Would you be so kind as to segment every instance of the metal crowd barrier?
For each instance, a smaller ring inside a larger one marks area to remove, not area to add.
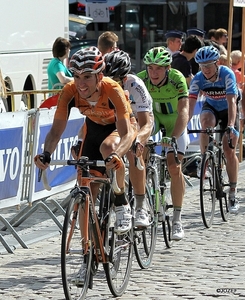
[[[30,201],[30,196],[31,166],[33,162],[34,155],[33,151],[33,147],[35,136],[35,131],[37,124],[36,119],[36,115],[38,108],[33,108],[28,111],[28,119],[27,132],[25,144],[25,155],[24,162],[23,166],[24,170],[23,174],[21,200],[23,204],[26,204],[24,209],[20,210],[20,205],[17,205],[17,214],[9,221],[0,214],[0,220],[4,225],[4,227],[0,228],[1,232],[8,230],[11,234],[18,242],[23,248],[28,248],[26,244],[14,228],[17,227],[28,218],[40,207],[46,211],[47,213],[56,224],[62,231],[62,225],[56,217],[55,212],[60,211],[64,217],[65,213],[64,207],[67,205],[67,201],[63,201],[60,205],[55,199],[51,199],[47,200],[52,203],[53,210],[50,209],[46,200],[50,197],[33,202]],[[14,95],[26,95],[27,103],[28,108],[31,108],[31,95],[38,95],[42,97],[44,101],[52,94],[57,94],[62,90],[30,90],[32,91],[11,92],[7,92],[7,96],[11,96],[12,105],[14,105]],[[12,248],[0,232],[0,242],[5,248],[9,253],[13,253]]]
[[[24,101],[28,109],[37,108],[38,108],[37,104],[35,107],[34,103],[37,103],[37,96],[39,96],[39,100],[45,101],[50,95],[54,95],[55,94],[60,93],[61,89],[54,89],[52,90],[34,90],[14,91],[10,91],[6,92],[6,96],[11,98],[11,105],[12,111],[15,111],[16,110],[15,103],[15,96],[21,96],[21,101]],[[33,98],[36,97],[36,99]]]

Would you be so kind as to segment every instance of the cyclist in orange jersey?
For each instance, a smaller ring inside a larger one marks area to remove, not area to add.
[[[104,77],[102,72],[105,65],[103,57],[100,51],[95,47],[90,47],[76,52],[72,57],[70,61],[70,69],[74,76],[74,82],[67,83],[60,95],[52,126],[46,137],[44,147],[44,153],[35,156],[34,161],[38,168],[45,170],[51,161],[51,155],[54,151],[66,126],[70,111],[72,107],[76,107],[80,110],[81,114],[85,115],[84,138],[82,144],[81,155],[90,157],[88,159],[105,159],[107,169],[114,169],[118,171],[116,173],[118,186],[121,190],[121,194],[115,194],[115,208],[116,216],[115,231],[119,233],[127,232],[131,227],[131,210],[124,193],[124,183],[125,171],[122,157],[129,150],[136,135],[130,122],[130,119],[132,111],[123,90],[118,83],[109,78]],[[106,169],[102,167],[94,167],[92,171],[102,174],[106,173]]]

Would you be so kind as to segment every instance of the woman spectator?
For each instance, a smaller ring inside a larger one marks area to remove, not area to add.
[[[65,84],[73,80],[72,74],[68,69],[64,63],[65,59],[67,59],[68,58],[71,45],[69,41],[67,39],[60,37],[58,37],[55,41],[53,45],[52,51],[53,53],[53,58],[50,62],[47,69],[48,77],[48,88],[51,89],[58,89],[62,88]]]

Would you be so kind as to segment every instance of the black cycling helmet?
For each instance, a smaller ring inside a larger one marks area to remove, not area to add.
[[[208,61],[216,61],[220,58],[220,54],[217,48],[213,46],[205,46],[198,49],[198,50],[195,55],[195,61],[200,64],[201,63],[206,63]]]
[[[71,72],[76,72],[80,74],[87,72],[94,74],[100,73],[104,68],[104,60],[102,54],[97,47],[90,47],[88,48],[82,49],[77,51],[71,58],[69,65],[69,70],[70,68]]]
[[[104,60],[105,64],[105,68],[103,72],[104,75],[113,78],[111,79],[115,79],[117,78],[122,79],[126,77],[129,73],[131,69],[131,61],[129,55],[125,52],[121,50],[115,50],[105,55]]]

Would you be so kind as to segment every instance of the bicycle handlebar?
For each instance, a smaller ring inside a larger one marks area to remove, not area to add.
[[[216,129],[212,127],[208,127],[210,128],[202,129],[187,129],[187,132],[188,134],[193,133],[205,133],[209,135],[211,135],[215,133],[225,133],[225,132],[227,133],[228,143],[229,147],[232,149],[234,149],[235,148],[232,143],[232,139],[230,137],[230,132],[231,134],[230,128],[224,129]]]
[[[78,166],[83,167],[90,166],[105,167],[105,163],[104,160],[89,160],[84,157],[79,158],[81,159],[75,160],[54,160],[50,162],[50,165],[61,165],[66,166],[64,165],[74,166]],[[45,189],[49,191],[51,190],[51,187],[48,182],[46,170],[43,170],[39,169],[38,178],[38,182],[42,181]],[[112,186],[113,190],[117,193],[121,193],[121,189],[118,186],[116,176],[116,171],[113,171],[112,182]]]
[[[177,144],[177,140],[176,137],[172,137],[171,140],[171,147],[173,148],[174,156],[176,164],[181,164],[181,162],[178,158]],[[152,146],[154,147],[158,146],[162,146],[162,142],[158,142],[151,140],[150,139],[147,143],[148,146]]]

